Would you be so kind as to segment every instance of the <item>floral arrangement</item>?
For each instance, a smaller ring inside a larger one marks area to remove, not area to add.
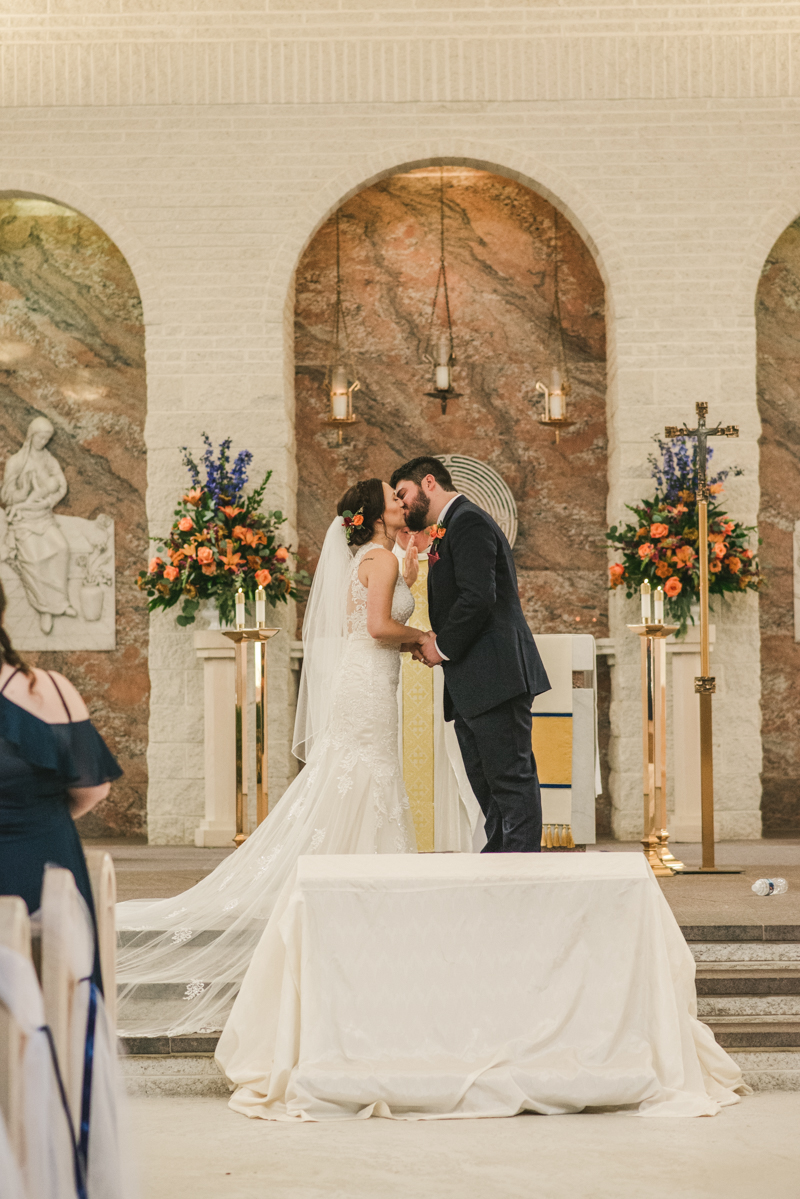
[[[644,581],[663,587],[667,611],[673,620],[678,620],[682,634],[691,618],[691,606],[699,600],[699,554],[706,551],[709,562],[709,590],[711,595],[735,594],[748,589],[757,590],[762,582],[757,556],[749,543],[756,530],[729,519],[718,500],[729,472],[723,471],[709,478],[708,547],[699,546],[696,494],[697,482],[697,445],[685,438],[664,442],[656,438],[661,457],[660,462],[653,454],[648,458],[656,484],[656,492],[652,499],[627,507],[636,517],[635,523],[609,529],[607,540],[622,553],[622,561],[609,567],[611,590],[625,585],[627,597],[632,598]],[[741,469],[735,468],[733,474],[742,474]],[[708,460],[714,451],[708,448]]]
[[[174,512],[175,522],[166,538],[155,538],[160,552],[150,560],[147,570],[139,573],[136,584],[148,595],[148,610],[172,607],[183,599],[182,613],[177,618],[178,625],[192,624],[201,600],[214,599],[223,621],[234,623],[236,593],[240,587],[248,599],[254,599],[257,587],[262,587],[271,606],[300,597],[296,587],[310,581],[305,571],[292,572],[289,549],[279,541],[278,529],[287,520],[280,511],[260,511],[261,503],[272,472],[268,472],[258,487],[247,496],[245,490],[252,453],[242,449],[230,463],[231,437],[220,444],[217,458],[211,441],[204,432],[205,451],[201,462],[205,477],[185,446],[183,461],[188,470],[191,485]]]

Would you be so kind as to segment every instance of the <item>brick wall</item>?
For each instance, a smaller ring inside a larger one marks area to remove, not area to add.
[[[142,296],[147,331],[149,514],[153,533],[165,528],[181,478],[180,445],[198,446],[201,430],[255,450],[255,469],[274,467],[269,500],[295,517],[295,481],[292,377],[292,276],[303,247],[344,197],[395,170],[442,160],[489,168],[536,188],[568,216],[592,249],[607,288],[611,519],[648,486],[646,459],[652,433],[692,415],[695,399],[709,399],[712,415],[741,424],[741,440],[720,445],[715,462],[736,461],[747,470],[727,491],[733,514],[754,523],[759,508],[754,303],[760,269],[772,244],[800,209],[800,70],[800,5],[734,7],[730,5],[614,6],[413,5],[400,9],[343,3],[235,5],[192,15],[187,8],[119,2],[114,13],[41,0],[7,1],[0,66],[0,188],[46,195],[85,211],[117,242],[131,265]],[[159,614],[151,626],[150,836],[154,841],[189,841],[202,810],[200,678],[188,634]],[[719,672],[725,680],[716,705],[718,825],[725,836],[758,835],[760,758],[758,605],[752,596],[716,615]],[[630,615],[616,596],[610,610],[617,649],[612,708],[611,779],[614,827],[620,836],[637,836],[640,828],[640,751],[637,646],[623,628]],[[288,636],[272,641],[272,794],[290,777]]]

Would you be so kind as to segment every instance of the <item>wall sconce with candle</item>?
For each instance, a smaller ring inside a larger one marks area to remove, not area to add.
[[[327,422],[337,428],[338,445],[342,445],[343,426],[355,423],[358,419],[352,411],[352,394],[360,388],[350,350],[346,319],[341,296],[342,292],[339,211],[336,215],[336,299],[333,325],[332,354],[326,373],[326,383],[329,393],[329,414]],[[350,373],[345,360],[349,360]],[[352,384],[347,380],[352,377]]]
[[[444,188],[443,168],[440,168],[440,261],[433,301],[426,349],[422,356],[424,360],[434,366],[433,390],[424,394],[440,401],[442,414],[446,414],[448,399],[457,398],[461,393],[455,392],[452,381],[452,367],[455,362],[452,325],[445,261]],[[435,357],[432,351],[435,321],[440,288],[444,299],[447,328],[446,332],[441,333],[438,339]]]
[[[560,431],[574,423],[567,415],[567,398],[571,390],[569,379],[560,304],[559,277],[559,255],[558,212],[554,210],[554,289],[553,308],[550,321],[550,353],[559,361],[559,366],[552,367],[550,388],[538,380],[535,386],[536,393],[544,395],[544,414],[539,417],[540,423],[554,428],[556,444],[560,440]]]

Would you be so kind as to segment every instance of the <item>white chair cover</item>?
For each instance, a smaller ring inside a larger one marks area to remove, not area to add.
[[[92,1002],[91,977],[94,957],[94,933],[90,915],[69,871],[56,867],[46,868],[41,907],[42,942],[42,980],[46,1012],[53,1031],[77,1136],[88,1115],[88,1139],[84,1128],[88,1199],[118,1199],[133,1192],[128,1161],[124,1165],[120,1136],[120,1108],[124,1102],[116,1055],[116,1037],[107,1016],[102,996],[96,988]],[[93,1033],[87,1054],[87,1028],[91,1001],[94,1007]]]
[[[0,1003],[5,1005],[24,1034],[21,1067],[23,1123],[23,1176],[28,1199],[75,1199],[74,1155],[67,1119],[61,1103],[44,1026],[45,1020],[42,995],[32,962],[16,952],[0,945]]]
[[[0,1199],[26,1199],[21,1172],[9,1139],[4,1118],[0,1112]]]

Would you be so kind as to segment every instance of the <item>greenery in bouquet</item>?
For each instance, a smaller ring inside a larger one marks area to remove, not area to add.
[[[635,522],[611,528],[607,535],[609,543],[621,553],[622,561],[610,565],[610,589],[625,587],[627,597],[632,598],[645,580],[653,587],[663,586],[666,612],[671,620],[678,622],[683,634],[691,617],[691,606],[699,601],[699,554],[706,552],[709,565],[709,591],[711,596],[735,594],[760,588],[762,579],[756,554],[750,545],[755,529],[730,519],[718,500],[730,471],[723,471],[708,477],[710,495],[708,503],[708,546],[700,547],[696,496],[697,482],[697,446],[695,439],[678,438],[666,443],[656,438],[661,460],[652,455],[648,458],[657,490],[652,498],[627,507],[635,516]],[[707,452],[709,461],[714,451],[710,447]],[[742,474],[741,468],[735,468],[733,474]]]
[[[139,573],[136,584],[148,595],[148,610],[171,608],[183,599],[182,612],[177,618],[178,625],[191,625],[202,600],[213,600],[224,623],[234,623],[235,597],[239,587],[251,601],[260,586],[271,606],[301,597],[297,589],[311,582],[305,571],[292,571],[289,548],[280,541],[280,527],[287,520],[280,511],[261,511],[262,500],[272,472],[268,472],[258,487],[249,494],[245,493],[252,453],[244,449],[230,462],[231,437],[221,443],[216,457],[209,437],[204,433],[205,450],[199,467],[185,446],[183,461],[188,470],[191,485],[174,512],[174,523],[166,538],[156,538],[159,552],[150,560],[147,570]]]

